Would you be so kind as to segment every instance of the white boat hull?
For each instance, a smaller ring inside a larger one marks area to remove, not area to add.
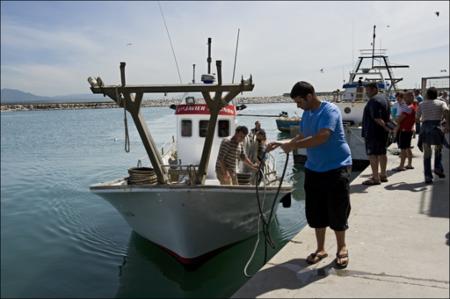
[[[218,249],[253,236],[257,233],[258,217],[258,206],[255,193],[255,186],[184,186],[136,186],[99,184],[91,187],[92,191],[105,199],[118,210],[134,231],[143,237],[171,251],[182,262],[188,263],[192,260]],[[270,187],[266,193],[266,200],[263,211],[269,214],[277,187]],[[285,185],[280,192],[278,200],[291,191],[291,187]],[[263,199],[263,191],[261,186],[260,194]],[[278,206],[278,202],[275,206],[274,214]]]
[[[362,121],[364,109],[366,104],[366,102],[348,102],[345,101],[341,102],[334,102],[339,108],[341,112],[343,122],[350,122],[354,124],[355,125],[360,125]]]

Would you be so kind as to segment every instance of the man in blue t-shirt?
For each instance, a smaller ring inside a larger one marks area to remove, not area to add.
[[[272,142],[267,147],[268,152],[280,146],[286,153],[299,148],[306,148],[307,158],[305,165],[305,180],[304,184],[305,194],[305,212],[307,220],[309,226],[315,229],[317,245],[316,251],[310,254],[306,260],[313,265],[329,255],[325,252],[325,233],[328,226],[335,231],[337,243],[337,251],[335,263],[338,268],[345,268],[349,262],[348,253],[345,241],[345,232],[348,228],[347,220],[350,212],[349,184],[352,161],[350,149],[346,141],[340,110],[334,103],[319,101],[312,85],[302,80],[293,86],[290,96],[304,112],[300,124],[300,133],[291,140]]]

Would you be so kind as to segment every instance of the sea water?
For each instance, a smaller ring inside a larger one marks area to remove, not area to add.
[[[128,154],[124,150],[124,109],[110,109],[1,112],[1,297],[229,297],[249,279],[242,273],[257,240],[257,236],[229,247],[195,269],[185,268],[163,250],[135,233],[116,210],[107,202],[89,191],[89,185],[127,176],[127,169],[137,165],[138,160],[142,160],[144,166],[150,165],[143,146],[130,116],[127,116],[131,150]],[[269,259],[305,226],[303,184],[303,168],[293,166],[291,155],[285,180],[293,182],[295,188],[290,209],[280,206],[271,227],[271,233],[277,247],[264,254],[264,240],[260,240],[256,255],[248,269],[249,275],[254,273],[264,264],[264,258]],[[172,110],[166,107],[141,109],[152,135],[159,148],[169,141],[175,133],[175,117]],[[289,137],[278,132],[274,118],[238,116],[238,122],[251,128],[258,118],[266,132],[269,141]],[[278,114],[282,111],[293,113],[298,110],[294,104],[261,104],[249,106],[242,114]],[[274,152],[280,173],[287,155],[278,150]],[[308,253],[298,253],[304,257]]]

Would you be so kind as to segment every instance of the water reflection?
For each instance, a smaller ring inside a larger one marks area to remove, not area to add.
[[[243,285],[248,279],[244,274],[244,267],[249,259],[257,240],[257,236],[248,239],[235,244],[219,252],[196,268],[187,268],[180,263],[163,249],[143,238],[133,231],[129,240],[127,254],[118,270],[119,276],[119,286],[116,297],[126,297],[130,298],[149,297],[229,297]],[[299,230],[305,226],[303,186],[304,173],[301,167],[294,166],[290,177],[295,188],[292,197],[292,204],[290,208],[283,208],[281,204],[270,227],[271,236],[275,244],[275,248],[267,247],[267,260],[282,248]],[[255,256],[247,270],[248,274],[256,273],[264,263],[264,240],[261,232],[258,248]]]
[[[256,237],[238,243],[214,256],[195,269],[187,268],[181,264],[164,250],[156,245],[143,238],[133,231],[129,241],[127,254],[118,270],[119,276],[119,286],[116,297],[120,298],[159,297],[230,297],[247,279],[243,273],[243,269],[255,244]],[[274,249],[268,247],[268,258],[272,257],[287,241],[280,241],[280,234],[276,235],[277,230],[279,230],[276,220],[271,227],[271,230],[276,236],[278,248]],[[263,264],[263,254],[258,254],[247,271],[254,274]],[[263,253],[263,242],[259,241],[258,252]]]

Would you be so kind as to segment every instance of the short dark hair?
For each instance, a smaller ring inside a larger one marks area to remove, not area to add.
[[[309,94],[315,95],[315,91],[313,86],[309,83],[304,81],[298,81],[293,87],[290,93],[290,97],[293,99],[299,96],[303,98],[304,98]]]
[[[238,126],[237,128],[236,126],[235,133],[243,132],[241,133],[244,133],[246,136],[248,133],[248,128],[245,126]]]
[[[378,84],[375,82],[368,82],[370,83],[366,84],[366,87],[369,88],[377,89],[378,91]]]
[[[438,92],[436,88],[435,87],[431,87],[426,90],[426,98],[432,100],[436,99],[438,95]]]
[[[256,132],[258,133],[255,133],[263,136],[266,137],[266,133],[264,129],[262,129]]]

